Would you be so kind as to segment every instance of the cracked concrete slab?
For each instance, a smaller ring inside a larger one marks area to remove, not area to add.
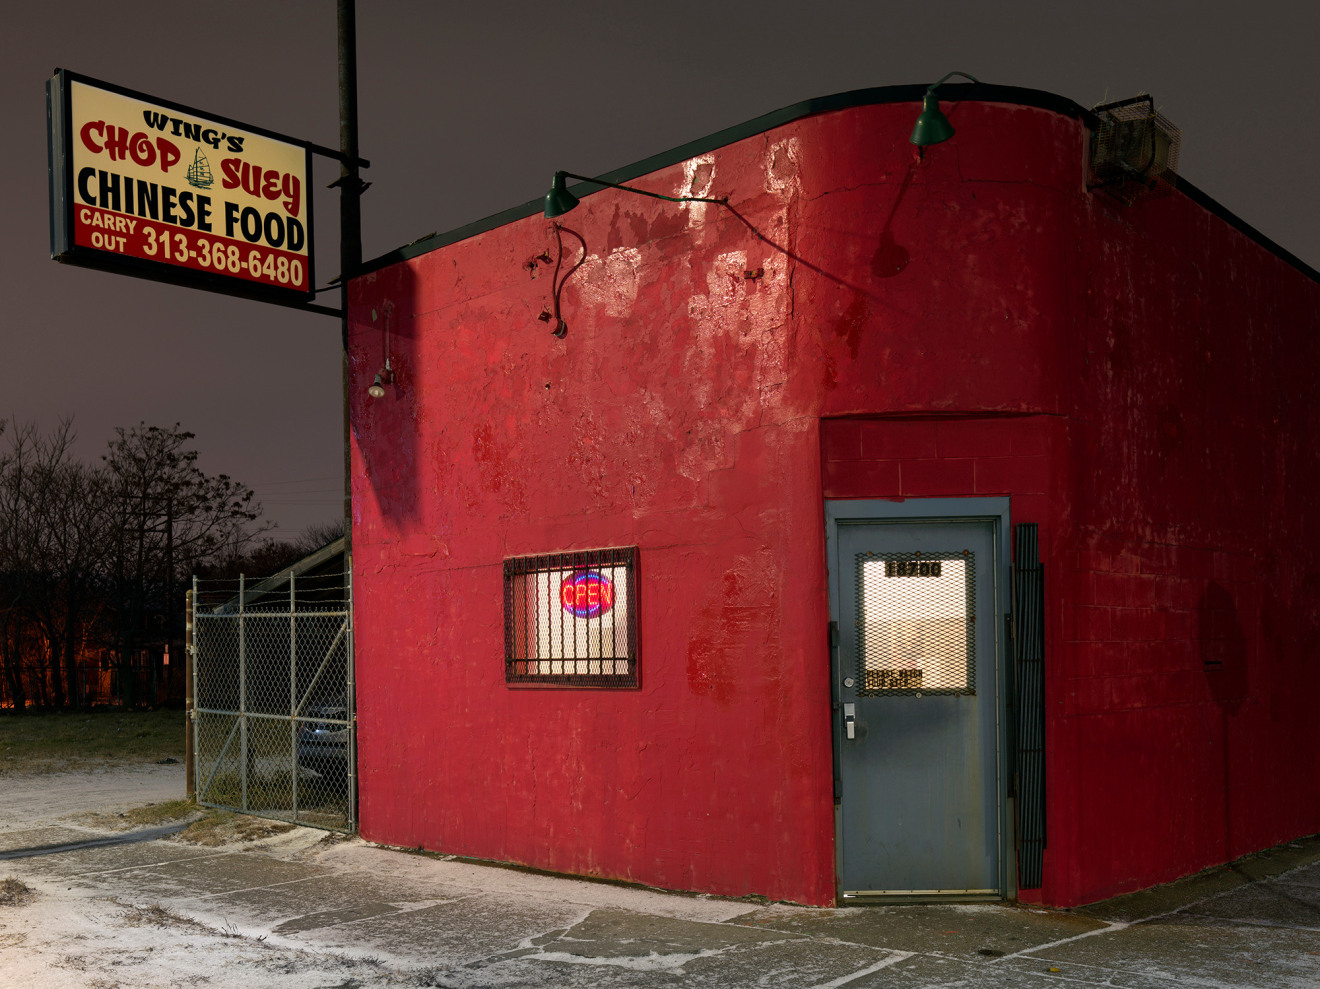
[[[537,902],[512,904],[500,898],[474,894],[468,897],[411,909],[404,908],[392,914],[319,929],[298,942],[334,951],[345,951],[382,956],[404,965],[422,959],[447,967],[463,966],[514,950],[527,941],[547,931],[566,929],[580,920],[583,910],[574,904]]]
[[[744,922],[769,925],[808,936],[832,936],[882,949],[907,950],[917,942],[934,949],[941,955],[972,960],[1003,955],[1104,928],[1104,922],[1070,913],[985,904],[952,904],[851,907],[829,910],[807,911],[778,905],[744,918]]]
[[[1037,970],[1042,965],[1060,968],[1063,978],[1077,978],[1130,989],[1193,985],[1212,986],[1299,986],[1320,984],[1320,958],[1314,933],[1211,920],[1199,920],[1188,914],[1124,926],[1103,937],[1083,939],[1040,949],[1008,962],[1007,968]]]
[[[997,905],[899,905],[822,909],[666,893],[391,850],[302,828],[274,837],[202,847],[171,838],[0,862],[0,880],[11,879],[29,891],[0,908],[0,985],[23,987],[137,986],[219,984],[238,989],[425,987],[754,987],[808,989],[879,987],[1055,987],[1061,983],[1147,989],[1192,985],[1308,989],[1320,984],[1320,840],[1303,841],[1167,887],[1070,912]],[[25,819],[23,827],[0,827],[0,842],[12,848],[52,843],[101,833],[62,821]]]

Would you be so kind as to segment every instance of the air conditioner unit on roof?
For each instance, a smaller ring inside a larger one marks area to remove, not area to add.
[[[1096,106],[1092,109],[1100,119],[1091,139],[1090,188],[1099,188],[1127,204],[1171,191],[1176,179],[1181,131],[1155,109],[1151,96],[1143,94],[1135,98]]]

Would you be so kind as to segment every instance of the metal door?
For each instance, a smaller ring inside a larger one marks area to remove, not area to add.
[[[839,793],[840,890],[843,896],[1002,897],[1005,893],[999,728],[998,519],[943,519],[918,521],[838,520],[832,528],[832,601],[838,626],[835,684]]]

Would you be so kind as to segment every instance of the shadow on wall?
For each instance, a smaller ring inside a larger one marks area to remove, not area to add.
[[[421,453],[417,420],[413,413],[418,404],[421,381],[416,329],[417,279],[411,265],[401,264],[382,271],[366,293],[374,302],[359,309],[353,351],[353,386],[352,407],[357,410],[353,423],[365,486],[373,491],[380,514],[397,528],[417,516],[419,499],[417,460]],[[367,391],[378,371],[381,375],[383,394],[373,398]]]
[[[1220,710],[1220,746],[1222,755],[1223,823],[1223,858],[1226,862],[1238,856],[1233,829],[1234,791],[1232,773],[1233,759],[1232,720],[1240,711],[1248,691],[1248,646],[1235,601],[1229,590],[1213,580],[1207,586],[1198,604],[1198,636],[1203,672],[1212,698]]]

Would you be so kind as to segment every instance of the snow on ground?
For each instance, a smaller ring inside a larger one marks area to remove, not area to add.
[[[387,849],[321,831],[244,826],[224,831],[225,843],[211,847],[173,839],[0,860],[0,989],[115,989],[209,987],[232,989],[383,989],[387,986],[643,987],[805,989],[960,986],[978,989],[1057,989],[1062,984],[1167,987],[1311,989],[1320,984],[1320,864],[1310,852],[1293,867],[1256,883],[1220,883],[1210,895],[1195,895],[1117,923],[1071,913],[993,905],[891,906],[822,910],[661,893],[636,887],[588,882]],[[171,765],[0,777],[0,851],[102,837],[86,817],[176,799],[184,792],[183,766]]]
[[[191,986],[210,985],[235,989],[268,989],[271,985],[299,989],[329,986],[376,984],[379,964],[266,945],[261,941],[206,926],[155,904],[139,905],[60,886],[59,882],[26,880],[35,893],[31,903],[15,908],[18,917],[0,915],[0,983],[10,989],[115,989],[122,987]]]
[[[147,901],[131,892],[107,893],[104,878],[110,873],[149,870],[154,864],[137,854],[123,870],[101,869],[71,878],[60,866],[63,856],[0,860],[0,898],[0,985],[6,989],[123,989],[140,986],[222,986],[228,989],[313,989],[330,986],[432,985],[431,971],[417,959],[353,947],[298,944],[236,913],[224,899],[200,897],[182,907],[168,897]],[[325,832],[298,827],[255,846],[274,859],[312,861],[325,873],[367,875],[402,888],[434,887],[448,896],[509,897],[523,905],[543,898],[559,902],[555,927],[573,926],[598,908],[636,911],[679,920],[716,923],[750,912],[755,906],[701,897],[672,896],[634,888],[568,880],[383,849],[352,838],[327,840]],[[0,850],[98,837],[105,833],[85,825],[88,813],[108,814],[182,797],[186,783],[182,764],[0,776]],[[234,854],[235,847],[189,847],[187,865],[198,869]],[[673,973],[684,955],[635,962],[634,970]],[[509,948],[554,961],[560,954],[542,951],[530,937],[511,941]],[[489,985],[491,974],[455,975],[441,984]],[[163,869],[177,862],[180,846],[170,841],[158,864]],[[422,911],[436,900],[411,903],[408,908]],[[585,960],[566,955],[567,963]]]
[[[406,882],[440,884],[447,888],[464,887],[490,895],[529,899],[550,897],[592,909],[619,909],[692,922],[721,923],[761,909],[759,904],[694,895],[686,896],[615,884],[591,882],[428,856],[405,855],[360,841],[353,841],[331,847],[320,855],[320,861],[346,871],[361,871]]]
[[[31,857],[0,862],[0,985],[6,989],[123,989],[130,987],[212,986],[251,989],[385,985],[383,970],[378,962],[268,944],[262,936],[243,936],[236,925],[207,924],[162,904],[114,895],[34,864],[49,861]],[[0,848],[14,848],[17,840],[30,836],[45,844],[54,833],[95,837],[105,834],[77,823],[89,812],[105,814],[181,798],[186,790],[183,765],[99,767],[87,771],[0,775]],[[324,833],[301,828],[274,841],[293,854],[322,840]],[[197,849],[198,858],[225,855],[225,850]]]
[[[0,833],[22,828],[34,823],[46,823],[77,813],[92,810],[110,812],[186,797],[186,773],[183,763],[166,765],[95,767],[80,771],[33,774],[0,774]]]

